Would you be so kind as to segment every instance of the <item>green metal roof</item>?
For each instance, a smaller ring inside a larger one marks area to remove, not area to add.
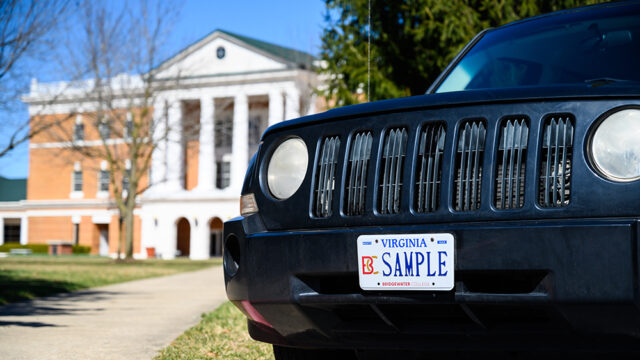
[[[266,52],[272,55],[297,64],[305,68],[311,68],[314,60],[317,60],[313,55],[300,51],[270,43],[253,38],[237,34],[223,30],[216,30],[222,33],[226,34],[239,40],[249,45]]]
[[[0,202],[11,201],[18,201],[26,199],[26,191],[27,179],[8,179],[0,176]]]

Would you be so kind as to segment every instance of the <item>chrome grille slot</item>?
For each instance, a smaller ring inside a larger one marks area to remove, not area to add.
[[[571,183],[572,154],[573,138],[574,133],[573,120],[570,116],[564,115],[555,115],[547,118],[544,125],[544,131],[541,149],[541,158],[539,182],[539,202],[542,207],[563,207],[568,205],[570,201]]]
[[[352,139],[348,160],[345,187],[345,215],[360,215],[364,213],[365,209],[368,166],[371,154],[372,136],[371,132],[359,132]]]
[[[496,160],[496,167],[495,184],[496,188],[495,205],[497,209],[509,209],[522,208],[524,205],[526,162],[527,147],[529,130],[527,120],[523,118],[516,119],[512,118],[504,121],[501,126],[501,131]]]
[[[439,194],[442,176],[441,170],[443,153],[445,141],[445,126],[441,123],[432,123],[424,126],[420,134],[418,153],[416,163],[417,169],[414,193],[415,197],[416,211],[423,213],[436,211],[439,205],[440,192]]]
[[[455,177],[455,199],[454,207],[456,211],[469,211],[479,209],[481,201],[481,191],[483,159],[486,136],[486,128],[484,120],[471,120],[462,124],[462,129],[459,134],[458,143],[456,154]]]
[[[315,194],[314,193],[315,204],[313,208],[314,217],[327,217],[331,216],[332,203],[335,186],[335,177],[338,153],[340,146],[340,140],[338,136],[325,138],[321,146],[321,153],[318,159],[317,170]]]
[[[406,152],[407,140],[408,134],[406,128],[396,128],[389,131],[385,138],[383,151],[381,159],[380,170],[379,201],[379,211],[383,214],[391,214],[398,213],[400,208],[400,200],[402,185],[403,165]]]

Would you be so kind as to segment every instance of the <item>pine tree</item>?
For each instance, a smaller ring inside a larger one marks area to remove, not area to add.
[[[322,92],[332,105],[339,106],[353,104],[366,101],[368,69],[368,33],[369,15],[371,26],[370,101],[424,94],[429,86],[452,59],[477,33],[486,28],[499,26],[523,18],[597,2],[598,0],[402,0],[395,1],[381,0],[370,0],[371,12],[369,13],[369,0],[325,0],[327,11],[325,17],[326,26],[323,32],[321,56],[326,65],[321,71],[327,75],[329,85]]]

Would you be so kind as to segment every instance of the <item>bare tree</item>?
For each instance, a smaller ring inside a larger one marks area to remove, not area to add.
[[[14,113],[20,95],[24,92],[32,74],[29,70],[33,68],[53,46],[50,35],[54,33],[72,10],[69,0],[51,0],[47,1],[29,0],[0,0],[0,112]],[[19,119],[2,119],[1,124],[7,128],[6,132],[7,136],[0,144],[0,157],[4,156],[16,147],[49,128],[52,123],[29,123],[29,118]]]
[[[65,100],[78,105],[70,114],[74,114],[74,118],[56,123],[48,133],[49,137],[67,144],[64,150],[82,158],[100,174],[98,178],[108,180],[108,194],[119,215],[118,258],[121,254],[123,243],[126,257],[133,258],[134,214],[138,198],[151,184],[148,175],[154,150],[168,137],[169,129],[163,116],[154,116],[154,107],[159,93],[171,84],[156,78],[155,68],[158,64],[169,29],[176,19],[178,8],[172,1],[151,2],[143,0],[136,3],[127,3],[120,7],[93,1],[81,2],[81,27],[68,39],[62,67],[69,71],[71,79],[81,73],[86,76],[85,80],[72,83],[65,93]]]

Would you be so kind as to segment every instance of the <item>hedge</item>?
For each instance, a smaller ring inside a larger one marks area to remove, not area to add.
[[[30,244],[24,245],[17,243],[9,243],[0,245],[0,252],[9,252],[13,249],[29,249],[35,254],[47,254],[48,252],[49,245],[45,244]],[[89,254],[91,250],[90,246],[72,245],[72,254]]]
[[[0,245],[0,252],[10,252],[11,249],[29,249],[35,254],[44,254],[48,253],[48,245],[44,244],[31,244],[23,245],[19,243],[9,243]]]
[[[72,250],[73,254],[89,254],[91,250],[91,247],[89,246],[73,245]]]

